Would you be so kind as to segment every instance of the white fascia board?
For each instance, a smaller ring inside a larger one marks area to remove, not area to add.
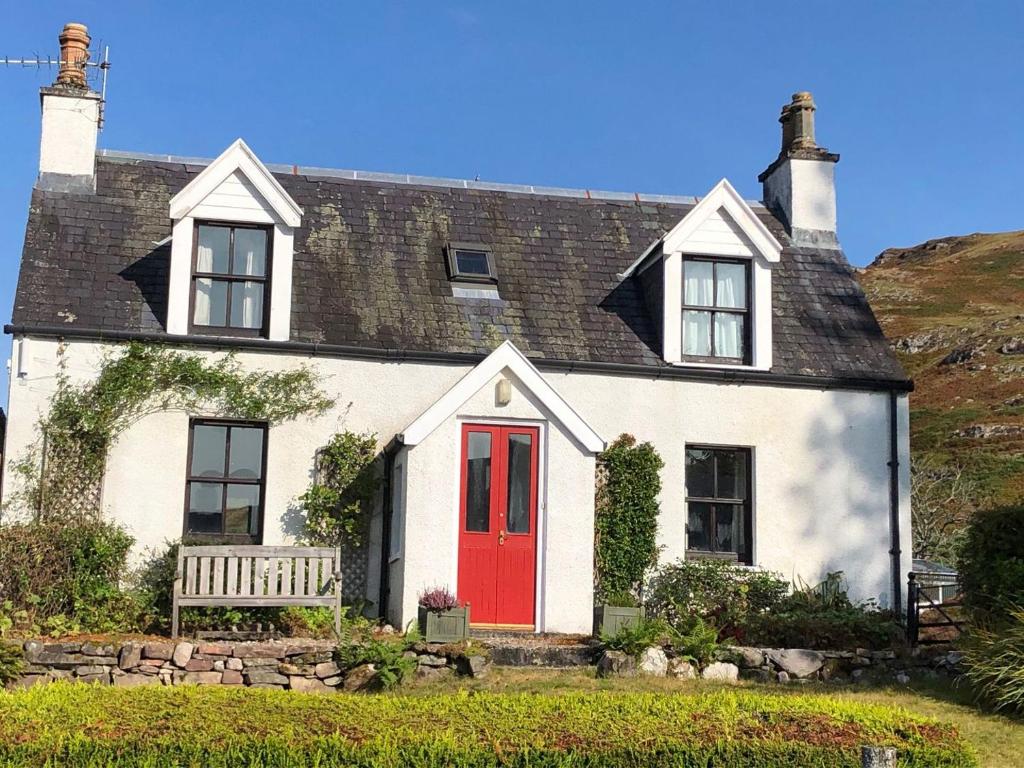
[[[285,226],[296,228],[300,226],[303,211],[295,202],[240,137],[170,200],[170,218],[174,220],[184,218],[235,171],[241,172],[257,190]]]
[[[572,408],[544,378],[536,368],[511,342],[506,340],[402,431],[397,437],[405,446],[417,445],[450,417],[471,397],[496,376],[506,369],[512,372],[528,392],[535,397],[570,434],[589,451],[595,454],[604,450],[606,443]]]
[[[644,270],[640,267],[646,268],[645,263],[652,254],[664,240],[664,234],[651,243],[648,247],[626,270],[618,275],[620,280],[624,280]]]
[[[783,247],[729,182],[724,178],[690,210],[664,238],[664,252],[669,253],[687,251],[686,242],[693,235],[706,219],[723,207],[752,243],[760,255],[769,263],[778,263]]]

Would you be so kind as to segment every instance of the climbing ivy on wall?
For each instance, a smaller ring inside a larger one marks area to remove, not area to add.
[[[595,522],[595,573],[597,600],[621,602],[626,595],[636,598],[647,572],[656,565],[658,553],[656,537],[663,461],[650,442],[638,443],[633,436],[624,433],[598,457],[604,481],[598,487]]]
[[[326,411],[334,402],[321,390],[319,374],[305,366],[282,372],[244,371],[233,354],[211,357],[177,351],[164,346],[132,342],[104,354],[95,379],[75,384],[67,373],[66,348],[61,347],[57,386],[47,412],[39,421],[40,440],[14,468],[22,478],[21,500],[39,519],[72,514],[91,515],[99,512],[98,488],[111,447],[124,430],[147,414],[175,410],[276,423]]]
[[[346,542],[361,547],[373,501],[381,482],[375,463],[378,452],[376,435],[344,431],[336,434],[317,452],[316,477],[310,487],[298,500],[305,513],[305,535],[310,544],[335,546]]]

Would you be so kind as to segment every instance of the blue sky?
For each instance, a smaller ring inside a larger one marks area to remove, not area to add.
[[[837,170],[840,237],[853,264],[867,264],[880,250],[944,235],[1024,228],[1019,182],[1024,175],[1024,4],[1017,2],[701,2],[354,2],[94,1],[58,2],[0,0],[0,55],[57,54],[56,34],[66,20],[87,23],[96,43],[110,45],[112,62],[103,148],[213,157],[239,135],[266,161],[562,186],[676,194],[702,194],[724,175],[749,199],[761,196],[755,176],[778,154],[778,110],[794,90],[812,90],[818,104],[818,141],[843,156]],[[0,320],[9,321],[31,187],[37,170],[39,125],[38,87],[52,82],[53,72],[0,67],[0,96],[5,117],[0,180]],[[9,338],[0,339],[0,360],[9,355]],[[6,376],[1,376],[0,403],[6,402]]]

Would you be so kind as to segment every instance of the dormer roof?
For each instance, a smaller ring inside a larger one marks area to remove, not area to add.
[[[211,162],[183,188],[171,198],[169,205],[170,217],[176,220],[187,216],[233,175],[240,174],[276,216],[280,223],[292,228],[299,227],[304,212],[244,141],[239,137],[221,155]]]

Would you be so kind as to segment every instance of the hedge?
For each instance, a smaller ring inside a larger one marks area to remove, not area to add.
[[[954,728],[898,709],[809,697],[722,691],[699,694],[602,693],[547,695],[458,693],[442,696],[306,695],[282,691],[184,687],[109,688],[57,683],[24,691],[0,693],[0,764],[16,766],[164,767],[298,766],[509,766],[599,768],[614,766],[708,766],[854,768],[859,765],[859,746],[866,744],[897,747],[902,768],[977,766],[976,758]]]

